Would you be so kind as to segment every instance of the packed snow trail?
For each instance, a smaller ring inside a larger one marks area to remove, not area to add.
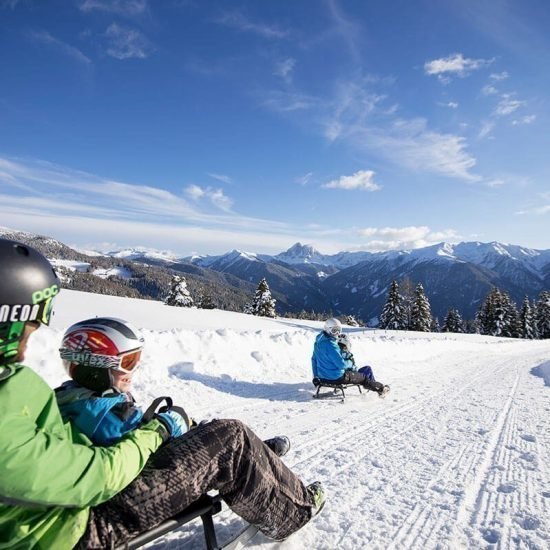
[[[251,547],[292,549],[429,548],[546,548],[550,546],[550,341],[533,342],[477,336],[386,332],[348,328],[358,363],[371,365],[378,380],[391,385],[391,393],[383,400],[371,392],[360,394],[350,387],[345,401],[312,399],[310,355],[319,324],[286,319],[279,322],[226,312],[179,310],[150,302],[68,293],[71,299],[60,303],[53,328],[38,331],[29,351],[29,361],[54,385],[65,379],[56,354],[63,327],[77,319],[98,314],[118,314],[142,327],[146,342],[143,365],[136,376],[135,393],[139,403],[148,404],[155,396],[169,394],[195,418],[232,417],[245,421],[263,437],[286,433],[292,441],[292,450],[283,460],[307,482],[322,480],[328,490],[328,501],[320,517],[283,543],[276,544],[257,536]],[[198,521],[149,545],[153,548],[203,548],[202,530]],[[220,542],[244,523],[227,508],[214,519]],[[164,331],[168,318],[173,328]]]

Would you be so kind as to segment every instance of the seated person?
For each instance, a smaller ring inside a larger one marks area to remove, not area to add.
[[[326,321],[324,325],[323,330],[316,338],[312,358],[312,363],[313,377],[330,383],[353,384],[358,384],[368,389],[377,392],[381,398],[389,391],[389,386],[383,384],[377,381],[371,379],[363,373],[353,370],[351,360],[345,359],[338,344],[338,338],[342,331],[342,325],[338,319],[332,318]]]
[[[60,354],[65,368],[72,380],[66,382],[56,389],[56,398],[63,418],[70,421],[96,445],[107,446],[114,444],[127,434],[154,416],[169,428],[173,428],[175,423],[182,434],[198,425],[181,407],[171,407],[171,398],[161,398],[154,401],[159,403],[166,400],[169,405],[155,415],[155,402],[145,414],[136,404],[130,392],[133,375],[139,367],[144,340],[132,325],[121,319],[104,317],[85,320],[72,325],[64,334]],[[290,450],[290,441],[285,435],[264,441],[279,457],[285,454]]]

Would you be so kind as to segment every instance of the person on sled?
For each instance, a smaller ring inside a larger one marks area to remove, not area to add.
[[[344,356],[338,342],[338,338],[342,333],[342,326],[339,320],[335,318],[329,318],[324,324],[323,329],[317,336],[315,340],[312,358],[312,365],[313,377],[332,384],[358,384],[377,393],[382,398],[389,390],[389,386],[383,384],[371,378],[363,372],[359,372],[353,368],[353,363],[350,359],[348,353]]]
[[[63,337],[59,352],[65,369],[71,379],[54,390],[63,420],[71,422],[96,445],[107,446],[114,444],[127,434],[154,416],[172,430],[177,427],[182,434],[198,426],[195,420],[189,417],[183,408],[174,405],[170,397],[158,397],[145,412],[138,407],[133,396],[130,392],[134,376],[140,365],[144,341],[137,329],[125,320],[108,317],[98,317],[78,322],[67,329]],[[278,456],[284,456],[290,449],[290,440],[285,436],[279,436],[263,441]],[[157,409],[162,402],[167,402],[157,413]]]
[[[28,342],[36,330],[50,322],[54,299],[60,290],[59,281],[49,261],[31,246],[0,238],[0,546],[7,548],[111,548],[121,545],[177,514],[209,490],[217,490],[232,510],[272,539],[284,539],[310,521],[322,508],[325,498],[322,484],[316,482],[307,486],[244,424],[236,420],[215,420],[184,433],[186,423],[183,415],[172,410],[172,422],[155,417],[127,433],[117,442],[107,447],[95,445],[76,425],[63,421],[54,393],[41,377],[23,363]],[[125,362],[122,354],[116,360],[117,365]]]

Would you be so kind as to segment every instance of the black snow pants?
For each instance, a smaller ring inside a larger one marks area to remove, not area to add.
[[[129,486],[108,501],[91,509],[86,531],[77,548],[108,548],[121,544],[170,518],[188,506],[209,490],[217,490],[233,511],[248,522],[255,525],[269,537],[279,539],[287,537],[308,522],[312,514],[312,499],[303,483],[246,425],[236,420],[213,420],[194,429],[181,437],[171,440],[152,455],[143,471]]]
[[[339,379],[327,381],[333,384],[358,384],[372,391],[379,392],[383,388],[383,384],[379,382],[372,380],[364,374],[356,371],[350,370],[346,370],[343,375]]]

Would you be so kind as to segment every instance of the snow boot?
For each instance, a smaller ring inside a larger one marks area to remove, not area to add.
[[[264,441],[264,444],[268,446],[277,456],[281,457],[287,454],[291,447],[290,439],[286,436],[277,436],[270,439]]]
[[[312,497],[313,504],[312,509],[312,518],[319,514],[323,508],[325,504],[326,500],[326,495],[324,487],[320,481],[317,481],[306,487],[308,492]]]
[[[386,394],[390,391],[390,387],[389,385],[385,385],[378,383],[380,387],[376,390],[380,398],[385,398]]]

